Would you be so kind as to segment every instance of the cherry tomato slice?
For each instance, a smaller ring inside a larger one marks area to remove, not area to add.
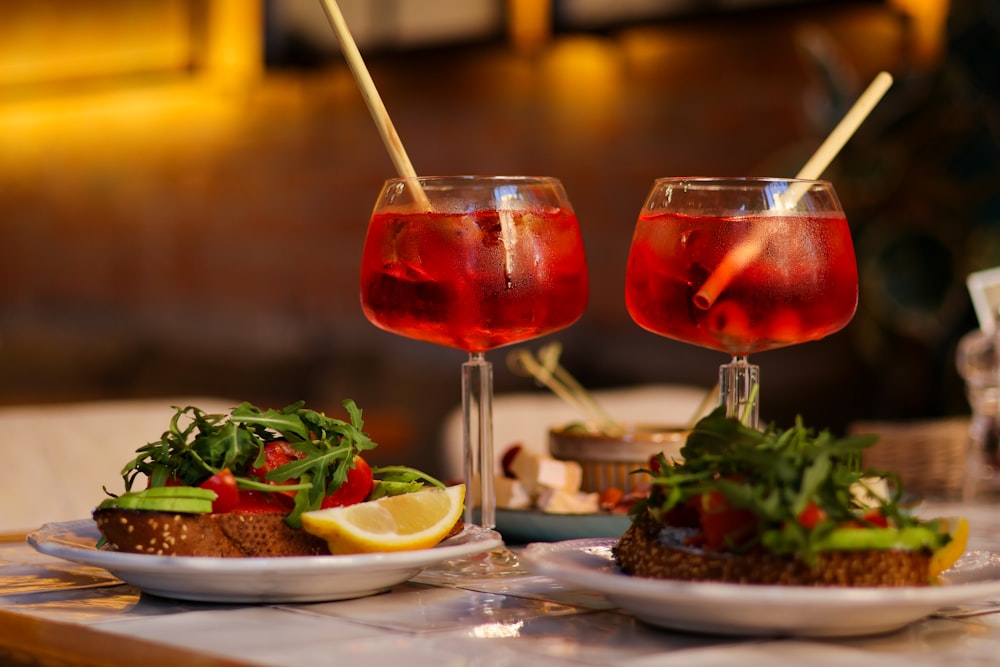
[[[212,513],[224,513],[233,511],[239,504],[239,492],[235,478],[229,469],[224,469],[208,478],[199,487],[213,491],[218,495],[212,504]]]
[[[283,440],[275,440],[264,445],[264,455],[265,459],[261,466],[255,466],[251,467],[249,472],[263,481],[267,481],[266,476],[269,472],[283,465],[301,458],[301,453],[292,448],[288,442]]]
[[[372,471],[368,463],[361,457],[357,456],[354,461],[354,466],[348,470],[346,481],[342,484],[340,488],[325,497],[322,502],[321,507],[326,508],[352,505],[366,500],[371,492],[374,484]]]
[[[714,491],[707,494],[702,494],[696,508],[698,510],[705,547],[711,550],[726,550],[730,544],[738,545],[744,542],[754,535],[756,528],[756,519],[750,511],[733,508],[727,499],[719,491]]]
[[[882,528],[887,528],[889,524],[887,517],[878,508],[874,508],[866,511],[862,516],[863,520],[872,525]]]
[[[797,519],[798,523],[807,529],[812,530],[815,526],[823,521],[827,518],[826,512],[813,501],[809,501],[804,509],[798,514]]]
[[[253,514],[273,513],[288,514],[294,507],[294,499],[283,493],[275,493],[252,490],[239,490],[238,504],[233,510],[238,513]]]

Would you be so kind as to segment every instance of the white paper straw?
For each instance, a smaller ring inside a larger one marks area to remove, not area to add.
[[[398,135],[353,37],[348,27],[336,0],[321,0],[321,3],[342,47],[346,61],[354,76],[384,144],[400,177],[415,178],[417,174]],[[415,198],[427,211],[431,207],[422,188],[418,185],[412,189]]]
[[[874,79],[839,123],[797,174],[795,178],[817,180],[889,89],[893,80],[888,72],[882,71]],[[765,244],[764,234],[755,234],[727,254],[708,277],[693,298],[695,305],[702,309],[708,309],[728,286],[732,279],[741,272],[762,250]],[[807,183],[796,183],[791,185],[780,201],[780,205],[787,210],[793,209],[811,186]]]

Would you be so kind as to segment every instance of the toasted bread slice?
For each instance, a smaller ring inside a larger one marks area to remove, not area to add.
[[[662,527],[646,515],[633,522],[614,547],[614,555],[621,570],[628,574],[652,578],[737,583],[782,585],[880,587],[929,585],[931,553],[927,550],[908,551],[900,550],[831,551],[821,553],[817,564],[813,565],[793,556],[779,556],[759,551],[747,553],[726,553],[669,545],[657,538]]]
[[[160,555],[230,557],[261,557],[306,556],[329,554],[326,541],[287,525],[281,513],[244,513],[192,514],[113,508],[106,508],[94,511],[94,518],[100,531],[112,548],[124,552]]]

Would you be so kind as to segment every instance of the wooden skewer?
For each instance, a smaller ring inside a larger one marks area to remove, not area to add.
[[[352,72],[389,155],[400,177],[416,179],[417,175],[381,98],[336,0],[321,0],[325,13],[339,40],[348,65]],[[426,210],[431,210],[431,205],[422,187],[414,182],[412,190],[416,202]]]
[[[570,374],[557,361],[562,347],[554,343],[539,349],[537,360],[527,349],[516,349],[508,354],[508,366],[516,372],[523,371],[551,390],[555,394],[579,411],[602,432],[611,435],[620,435],[624,430]]]

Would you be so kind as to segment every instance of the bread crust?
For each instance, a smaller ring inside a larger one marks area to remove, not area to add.
[[[931,555],[928,551],[876,550],[822,552],[815,567],[795,556],[777,556],[760,550],[742,554],[668,545],[660,536],[664,526],[645,514],[637,518],[623,535],[613,549],[614,556],[621,570],[627,574],[662,579],[774,585],[885,587],[928,585]]]
[[[275,557],[329,555],[329,550],[325,540],[289,526],[284,522],[284,515],[279,513],[242,513],[196,514],[110,508],[97,509],[93,515],[98,528],[113,549],[124,552],[159,555],[223,557]]]

